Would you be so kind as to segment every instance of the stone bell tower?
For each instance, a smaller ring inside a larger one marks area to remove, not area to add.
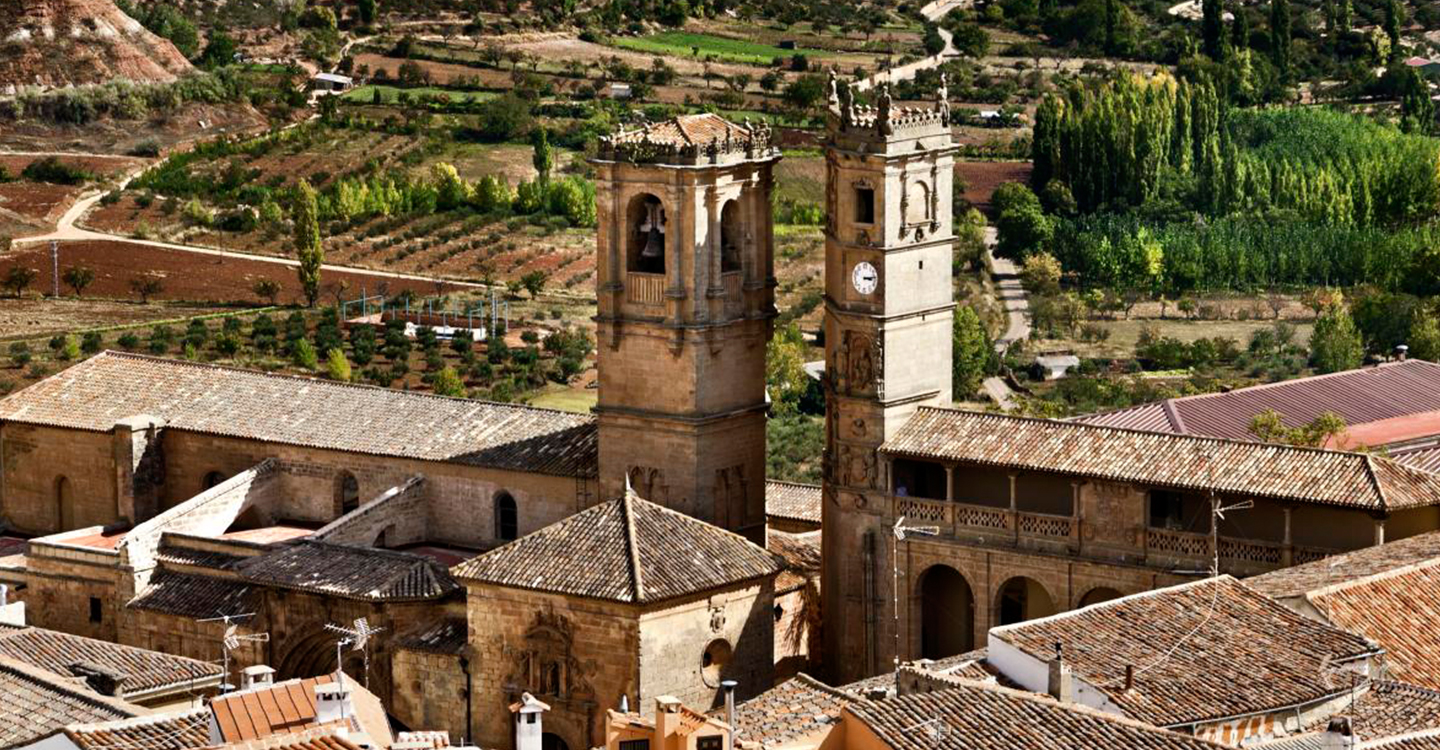
[[[766,126],[737,125],[712,114],[681,116],[602,139],[595,159],[598,226],[597,294],[599,473],[602,500],[621,496],[627,480],[640,496],[764,543],[765,521],[765,351],[775,315],[771,208],[772,168],[780,157]]]
[[[921,406],[947,406],[951,403],[953,191],[954,147],[943,83],[939,101],[931,108],[894,107],[887,87],[877,90],[877,107],[855,106],[849,87],[838,86],[832,74],[826,152],[828,178],[825,282],[826,414],[822,588],[827,664],[837,685],[889,669],[894,653],[890,559],[893,536],[885,498],[887,481],[876,451]]]

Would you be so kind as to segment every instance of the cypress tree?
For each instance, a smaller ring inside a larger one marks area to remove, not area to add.
[[[321,268],[323,261],[323,251],[318,220],[317,194],[307,181],[302,179],[296,189],[295,201],[292,210],[294,222],[294,243],[299,263],[298,270],[299,280],[308,305],[313,307],[319,296]]]
[[[1273,62],[1282,80],[1288,80],[1290,74],[1291,22],[1289,5],[1288,0],[1271,0],[1271,15],[1270,19],[1271,33],[1271,49]]]
[[[1222,0],[1202,0],[1202,34],[1203,50],[1206,55],[1218,62],[1223,60],[1224,52],[1223,8]]]
[[[1061,133],[1063,112],[1060,100],[1053,95],[1046,95],[1037,109],[1032,144],[1032,157],[1034,164],[1031,179],[1035,190],[1039,191],[1056,175],[1057,167],[1061,162]]]
[[[1247,14],[1245,13],[1243,5],[1237,5],[1234,14],[1234,18],[1231,28],[1231,45],[1236,52],[1241,52],[1249,48],[1250,33]]]
[[[1388,0],[1385,5],[1384,12],[1384,30],[1390,42],[1390,60],[1396,60],[1400,55],[1400,35],[1404,12],[1400,5],[1399,0]]]

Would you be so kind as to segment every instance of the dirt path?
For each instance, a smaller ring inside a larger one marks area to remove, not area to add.
[[[944,49],[938,54],[904,65],[881,72],[855,83],[854,87],[860,91],[865,91],[881,83],[891,84],[913,78],[919,71],[939,67],[949,60],[960,55],[954,45],[952,33],[945,29],[936,27],[945,44]],[[955,9],[973,4],[974,0],[937,0],[922,8],[920,12],[925,18],[933,23]]]
[[[994,344],[996,352],[1003,355],[1012,343],[1028,338],[1031,328],[1028,316],[1029,305],[1027,296],[1020,278],[1019,269],[1013,260],[994,257],[993,250],[999,235],[994,227],[985,227],[986,252],[999,297],[1006,314],[1007,328],[1003,334]],[[985,379],[983,386],[987,394],[1006,411],[1015,408],[1014,393],[1003,378],[996,376]]]

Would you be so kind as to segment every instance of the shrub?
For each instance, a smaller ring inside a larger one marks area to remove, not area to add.
[[[22,368],[32,360],[32,353],[28,345],[24,342],[15,342],[9,345],[9,356],[13,366]]]
[[[141,342],[139,336],[132,332],[127,332],[118,337],[116,342],[123,350],[132,351],[138,348]]]
[[[281,285],[276,281],[269,279],[258,279],[252,285],[251,290],[256,296],[267,302],[272,306],[276,306],[278,295],[281,290]]]
[[[350,382],[352,375],[352,369],[342,350],[338,348],[331,348],[327,355],[327,374],[333,380],[344,382]]]
[[[296,366],[309,370],[315,370],[318,366],[318,356],[314,347],[308,339],[301,338],[292,345],[292,359]]]
[[[103,347],[103,339],[99,332],[92,331],[84,334],[80,347],[81,351],[88,355],[98,353]]]
[[[22,172],[22,177],[33,181],[64,185],[80,185],[93,178],[91,174],[81,169],[65,164],[56,157],[50,156],[31,162]]]
[[[151,297],[161,293],[164,289],[163,276],[156,273],[148,273],[132,278],[129,283],[131,290],[140,297],[142,304],[147,304]]]

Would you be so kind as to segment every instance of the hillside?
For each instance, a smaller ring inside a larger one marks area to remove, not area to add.
[[[187,59],[168,41],[153,34],[118,9],[111,0],[5,0],[0,3],[0,57],[6,64],[0,68],[0,94],[9,94],[23,86],[57,87],[102,83],[122,78],[140,82],[168,82],[191,69]]]

